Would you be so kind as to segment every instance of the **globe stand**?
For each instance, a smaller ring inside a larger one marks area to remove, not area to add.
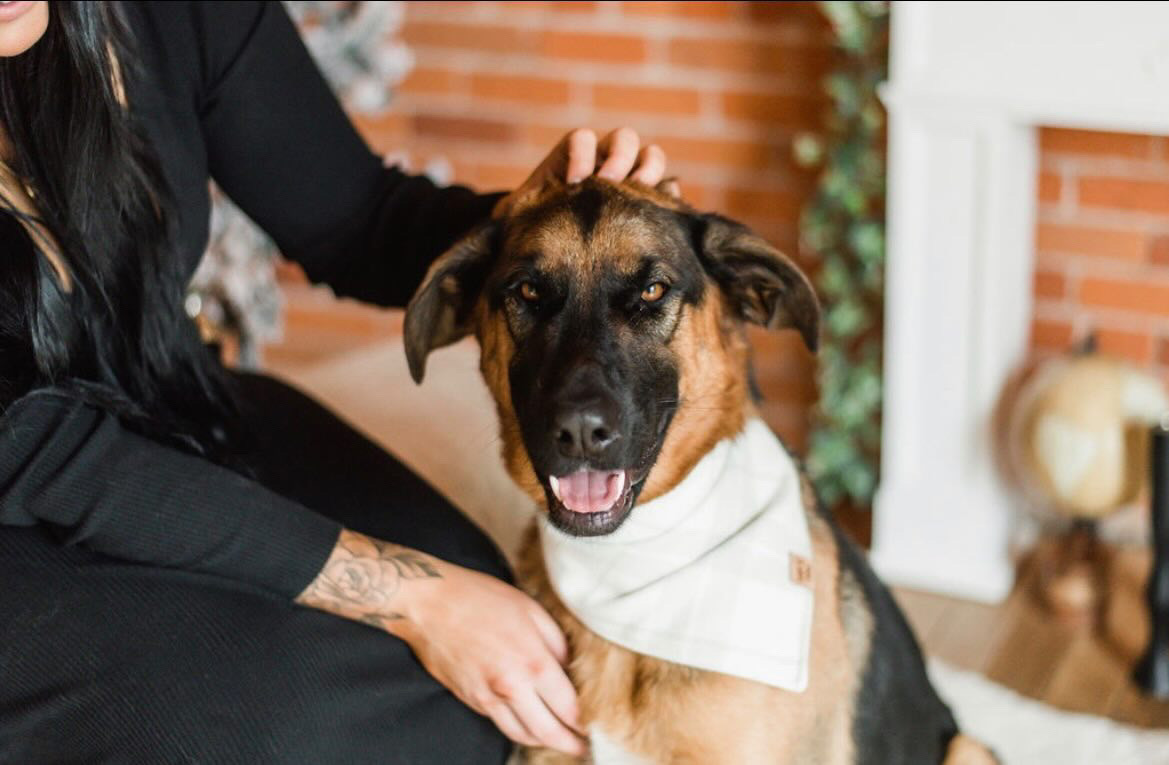
[[[1068,530],[1050,544],[1037,550],[1038,580],[1039,595],[1044,604],[1060,621],[1074,625],[1094,625],[1101,611],[1104,591],[1102,583],[1102,564],[1103,552],[1098,539],[1096,521],[1077,517]]]
[[[1146,591],[1151,626],[1149,645],[1134,670],[1134,680],[1145,693],[1159,699],[1169,698],[1169,426],[1164,422],[1152,428],[1151,469],[1152,531],[1154,551],[1153,564]]]

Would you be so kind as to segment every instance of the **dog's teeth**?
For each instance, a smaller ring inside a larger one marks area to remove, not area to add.
[[[560,492],[560,483],[556,476],[550,476],[549,479],[550,487],[554,495],[559,501],[563,501]]]

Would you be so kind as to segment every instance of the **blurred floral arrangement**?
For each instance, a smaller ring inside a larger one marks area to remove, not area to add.
[[[282,298],[275,274],[274,259],[277,253],[274,243],[212,183],[212,210],[209,245],[188,289],[186,308],[208,338],[231,336],[239,343],[238,366],[251,369],[259,366],[261,344],[281,338]],[[383,110],[388,104],[394,87],[402,81],[414,63],[406,45],[394,39],[401,26],[405,10],[403,2],[286,1],[285,5],[298,25],[311,54],[349,111],[371,113]]]
[[[798,164],[819,169],[815,194],[802,212],[800,224],[801,247],[819,261],[814,281],[825,306],[824,332],[820,352],[818,378],[820,397],[810,435],[807,466],[823,501],[831,507],[844,502],[866,507],[871,501],[878,478],[882,392],[882,316],[883,312],[885,165],[885,113],[878,97],[878,87],[887,77],[889,18],[889,2],[818,2],[831,27],[836,52],[835,63],[823,84],[832,104],[821,133],[799,135],[792,146]]]

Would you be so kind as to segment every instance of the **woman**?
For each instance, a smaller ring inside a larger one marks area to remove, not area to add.
[[[279,3],[66,3],[0,3],[0,571],[0,762],[500,762],[511,740],[580,752],[575,695],[562,669],[565,640],[549,616],[505,581],[507,568],[485,537],[422,481],[315,403],[271,378],[229,376],[203,347],[181,309],[182,291],[207,241],[209,175],[311,275],[341,294],[388,306],[404,305],[432,260],[467,229],[512,198],[444,188],[381,166],[340,111]],[[588,130],[571,133],[520,189],[560,176],[573,183],[594,172],[654,184],[663,177],[664,155],[624,129],[599,142]]]

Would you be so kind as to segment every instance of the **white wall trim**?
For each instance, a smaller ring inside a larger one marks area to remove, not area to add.
[[[992,602],[1008,595],[1015,574],[1009,551],[1016,506],[994,469],[989,422],[1003,383],[1025,356],[1030,325],[1038,151],[1035,127],[1044,125],[1169,134],[1169,4],[1112,2],[1047,3],[895,2],[892,19],[890,80],[882,94],[889,111],[889,173],[884,425],[881,483],[875,501],[872,561],[888,582]]]

